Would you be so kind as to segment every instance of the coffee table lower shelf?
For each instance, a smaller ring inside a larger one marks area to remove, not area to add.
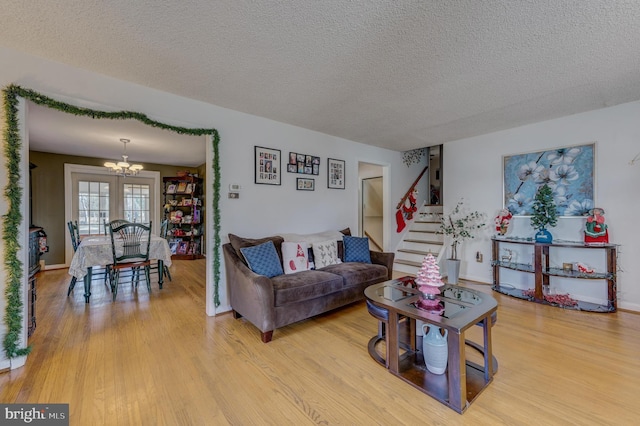
[[[488,381],[485,377],[484,367],[470,360],[466,360],[466,405],[460,409],[449,402],[449,391],[450,387],[448,373],[448,369],[440,375],[429,372],[426,367],[421,351],[411,351],[408,346],[403,345],[404,352],[399,358],[399,373],[388,371],[428,395],[458,412],[462,413],[492,381],[492,376]],[[369,353],[373,359],[381,365],[386,367],[386,361],[376,348],[385,345],[385,339],[375,335],[370,340],[368,346]],[[483,347],[466,339],[465,344],[484,355]],[[498,362],[494,355],[492,359],[494,373],[498,371]]]

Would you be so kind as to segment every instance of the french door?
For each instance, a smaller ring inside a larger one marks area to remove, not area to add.
[[[66,221],[77,221],[79,229],[80,236],[97,235],[106,235],[104,224],[114,219],[125,219],[132,222],[149,224],[153,220],[153,233],[160,225],[157,220],[159,209],[156,202],[159,193],[160,177],[159,172],[142,172],[136,177],[122,177],[111,174],[101,167],[80,166],[66,164],[65,169],[66,191]],[[72,249],[68,243],[66,263],[69,263],[73,253]]]
[[[104,223],[117,218],[124,218],[128,221],[149,224],[152,214],[151,210],[155,203],[152,188],[155,180],[149,178],[131,177],[123,177],[111,175],[101,175],[81,173],[72,173],[72,220],[77,220],[80,236],[105,234]]]

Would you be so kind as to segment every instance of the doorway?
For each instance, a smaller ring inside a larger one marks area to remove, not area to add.
[[[72,221],[78,222],[80,236],[105,234],[104,223],[114,218],[124,218],[132,222],[147,223],[151,222],[153,227],[152,232],[158,233],[160,213],[159,201],[160,185],[160,173],[155,171],[143,171],[135,177],[130,176],[125,178],[114,175],[103,167],[99,167],[71,164],[65,164],[64,168],[65,188],[65,222]],[[73,253],[70,238],[67,234],[65,248],[65,265],[69,266]]]
[[[380,177],[366,178],[362,179],[362,198],[361,219],[363,236],[369,237],[370,250],[382,251],[383,235],[383,180],[381,176]]]
[[[442,205],[442,195],[443,187],[442,170],[443,161],[442,163],[443,155],[442,157],[443,145],[438,145],[436,146],[428,147],[428,151],[429,161],[428,165],[429,169],[429,195],[427,203],[430,205]]]
[[[359,234],[360,236],[369,238],[369,245],[371,250],[376,251],[384,251],[386,239],[385,238],[385,230],[387,227],[385,214],[387,202],[386,197],[387,191],[385,191],[386,184],[385,173],[387,166],[372,163],[362,162],[358,162],[358,175],[360,183],[359,190]]]

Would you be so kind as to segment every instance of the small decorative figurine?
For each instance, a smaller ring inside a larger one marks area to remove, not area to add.
[[[589,211],[589,215],[585,225],[585,243],[608,243],[608,227],[605,223],[604,212],[603,208],[594,208]]]
[[[508,227],[513,216],[511,212],[507,209],[501,209],[498,215],[495,219],[496,231],[498,231],[500,235],[505,235],[508,229]]]
[[[415,284],[422,294],[423,298],[418,303],[418,308],[426,309],[432,311],[442,309],[439,300],[435,297],[440,294],[440,289],[444,284],[444,283],[440,274],[436,259],[430,252],[425,257],[422,263],[422,266],[416,275]]]

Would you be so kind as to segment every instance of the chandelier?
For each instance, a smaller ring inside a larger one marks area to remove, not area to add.
[[[143,166],[139,164],[130,164],[128,161],[128,156],[126,153],[126,146],[131,140],[123,138],[119,140],[124,144],[124,152],[122,155],[122,161],[115,162],[105,162],[104,166],[108,168],[113,172],[118,175],[125,177],[129,176],[133,176],[139,173],[139,171],[143,169]]]

